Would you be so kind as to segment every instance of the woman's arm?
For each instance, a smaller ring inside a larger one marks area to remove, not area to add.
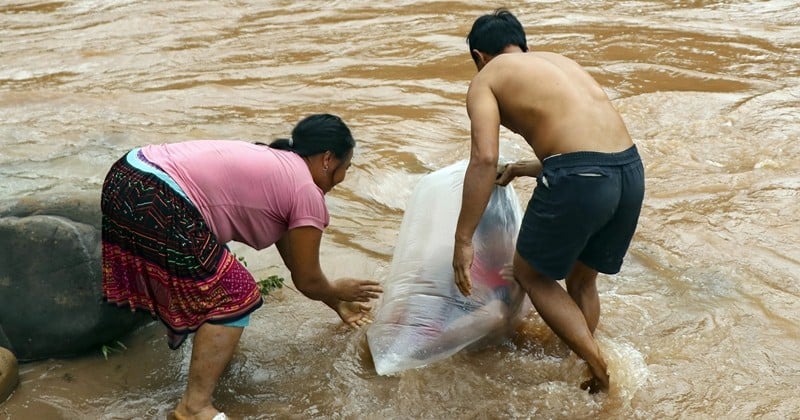
[[[291,273],[293,266],[293,261],[290,252],[288,244],[289,241],[287,233],[276,242],[275,245],[283,261],[287,268]]]
[[[330,283],[320,267],[319,252],[322,234],[319,229],[309,226],[305,226],[289,230],[276,244],[278,251],[291,273],[292,281],[300,292],[311,299],[321,301],[341,314],[338,309],[341,301],[348,302],[367,302],[376,297],[383,290],[377,281],[344,278]]]
[[[291,274],[292,281],[301,293],[311,299],[322,301],[331,306],[338,300],[334,289],[322,271],[319,261],[319,251],[322,233],[319,229],[308,226],[289,230],[275,245]]]

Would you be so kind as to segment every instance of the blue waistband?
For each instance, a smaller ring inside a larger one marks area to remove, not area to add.
[[[640,156],[635,144],[629,148],[620,152],[609,153],[588,151],[580,151],[555,155],[545,158],[542,163],[544,167],[550,168],[561,167],[569,167],[590,165],[603,166],[620,166],[640,161]]]
[[[141,150],[141,148],[134,148],[126,155],[126,159],[129,164],[137,169],[154,175],[163,181],[176,192],[188,200],[188,197],[178,184],[166,173],[154,164],[146,159]]]

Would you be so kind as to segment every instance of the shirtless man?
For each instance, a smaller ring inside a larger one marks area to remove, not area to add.
[[[623,121],[598,83],[573,60],[552,52],[528,52],[525,34],[521,24],[510,12],[500,9],[475,21],[468,37],[470,51],[479,71],[470,84],[467,96],[467,110],[471,123],[471,155],[464,182],[462,205],[456,230],[453,263],[456,285],[465,296],[471,293],[470,269],[474,253],[471,239],[495,183],[505,185],[517,176],[534,176],[537,183],[522,222],[514,258],[514,275],[547,325],[580,357],[587,362],[592,378],[580,385],[592,393],[609,390],[609,378],[606,364],[593,335],[599,320],[600,307],[596,283],[597,273],[618,274],[636,227],[644,195],[644,171],[639,155]],[[500,125],[522,136],[532,148],[537,160],[509,164],[498,178],[497,173]],[[566,290],[558,281],[565,278]]]

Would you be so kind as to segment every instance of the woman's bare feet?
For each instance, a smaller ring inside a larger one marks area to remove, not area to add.
[[[217,415],[222,413],[212,406],[206,407],[198,411],[194,411],[190,410],[181,402],[175,409],[172,414],[174,420],[218,420]]]

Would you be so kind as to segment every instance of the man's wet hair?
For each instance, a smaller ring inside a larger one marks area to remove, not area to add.
[[[516,45],[524,52],[528,51],[525,32],[520,22],[511,12],[506,9],[501,8],[496,10],[491,14],[484,15],[476,19],[467,37],[470,52],[475,63],[478,64],[478,58],[473,50],[477,50],[494,56],[498,54],[509,45]]]

